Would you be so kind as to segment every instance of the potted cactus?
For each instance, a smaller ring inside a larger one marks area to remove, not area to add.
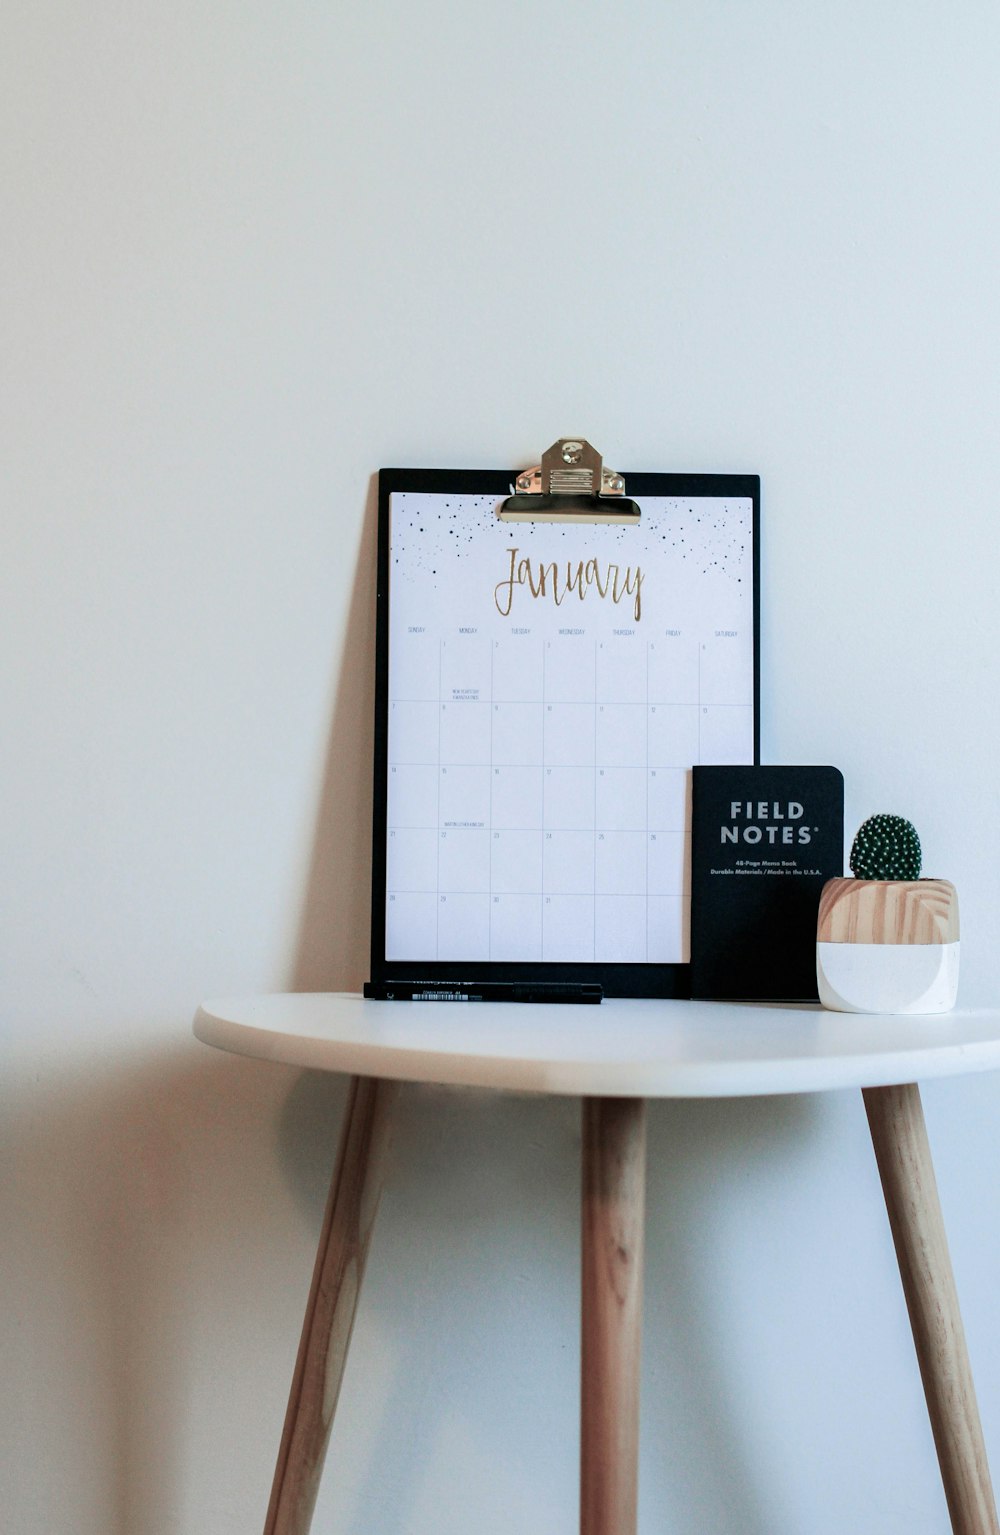
[[[860,827],[851,849],[850,866],[854,877],[830,879],[822,889],[817,925],[817,977],[820,1000],[825,1007],[839,1011],[881,1013],[937,1013],[951,1010],[956,999],[959,963],[959,924],[957,892],[946,880],[920,879],[921,847],[915,828],[901,817],[883,814],[871,817]]]

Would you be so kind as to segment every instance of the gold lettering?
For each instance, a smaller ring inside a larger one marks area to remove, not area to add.
[[[641,615],[641,590],[644,578],[640,567],[623,567],[611,561],[603,572],[597,558],[577,562],[575,569],[571,561],[566,562],[565,575],[561,580],[561,569],[557,561],[533,565],[529,556],[518,559],[518,548],[511,548],[509,552],[509,573],[494,587],[494,599],[497,610],[504,618],[511,615],[514,588],[527,587],[533,599],[550,597],[556,607],[561,605],[567,594],[576,590],[581,602],[593,586],[602,600],[609,595],[616,606],[627,596],[633,597],[634,619],[639,622]]]
[[[595,583],[602,599],[607,595],[611,569],[616,567],[609,566],[608,574],[602,584],[599,565],[596,559],[591,559],[587,565],[586,576],[588,583]]]
[[[547,576],[551,581],[551,594],[556,605],[560,605],[563,599],[559,594],[559,589],[557,565],[554,560],[547,566],[543,564],[539,568],[537,574],[537,581],[533,578],[530,561],[524,561],[527,568],[526,578],[533,597],[545,596],[547,592]]]
[[[562,602],[566,594],[565,589],[560,593],[558,570],[557,564],[554,560],[548,568],[551,574],[552,592],[553,600],[557,608]],[[543,589],[546,567],[542,567]],[[567,572],[569,568],[567,565]]]
[[[494,592],[495,605],[502,616],[509,616],[511,610],[513,590],[515,582],[514,570],[517,551],[516,547],[510,550],[510,573],[505,581],[497,583]],[[506,606],[501,606],[501,593],[506,589]]]
[[[636,622],[640,621],[641,615],[641,590],[643,575],[638,565],[635,570],[634,578],[630,586],[631,568],[626,571],[625,593],[631,594],[633,590],[635,595],[634,614]]]
[[[522,580],[527,582],[533,598],[545,595],[545,566],[540,567],[538,574],[537,583],[533,575],[530,560],[524,560],[521,567],[526,572]]]

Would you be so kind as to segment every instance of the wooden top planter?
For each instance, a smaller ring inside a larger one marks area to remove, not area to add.
[[[958,893],[949,881],[934,879],[880,881],[850,878],[836,878],[827,882],[822,891],[818,915],[817,940],[822,943],[921,945],[953,943],[959,940]]]

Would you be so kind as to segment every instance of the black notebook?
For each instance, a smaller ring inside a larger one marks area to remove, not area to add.
[[[816,1000],[816,925],[820,894],[825,880],[843,874],[844,785],[842,773],[834,767],[792,766],[769,767],[695,766],[693,770],[692,842],[691,983],[693,997],[750,1000]]]

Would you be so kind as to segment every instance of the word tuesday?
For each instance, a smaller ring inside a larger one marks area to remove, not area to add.
[[[596,558],[578,562],[575,568],[570,560],[563,568],[555,561],[534,565],[529,557],[518,559],[518,549],[514,547],[509,550],[510,566],[508,577],[496,584],[494,592],[495,605],[502,616],[510,616],[515,588],[527,588],[533,599],[550,597],[557,607],[575,590],[582,602],[592,588],[603,599],[610,596],[613,603],[618,604],[627,596],[632,597],[634,617],[637,622],[641,617],[641,593],[643,574],[638,566],[621,568],[618,564],[609,561],[603,569]]]

